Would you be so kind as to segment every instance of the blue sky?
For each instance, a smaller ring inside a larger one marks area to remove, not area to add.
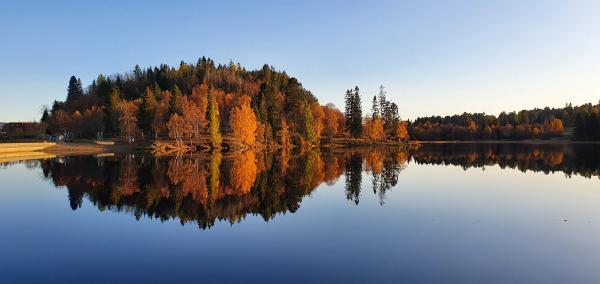
[[[180,60],[194,62],[203,54],[225,64],[232,60],[254,70],[266,62],[296,77],[324,103],[332,102],[342,109],[344,91],[356,84],[362,89],[364,110],[370,109],[370,99],[381,83],[387,87],[389,97],[398,103],[401,115],[406,118],[435,114],[443,115],[466,112],[484,112],[497,115],[499,111],[548,106],[561,107],[567,102],[578,104],[599,101],[600,93],[600,1],[460,1],[117,1],[5,1],[0,10],[0,121],[25,121],[39,118],[38,107],[65,97],[68,78],[74,74],[87,86],[99,73],[108,74],[130,71],[136,63],[146,67],[163,63],[178,64]]]

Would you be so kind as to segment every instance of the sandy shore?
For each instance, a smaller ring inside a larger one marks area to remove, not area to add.
[[[89,143],[9,143],[4,144],[0,144],[0,163],[19,161],[24,160],[43,159],[53,158],[58,156],[75,155],[111,155],[115,153],[121,153],[135,151],[139,149],[134,145],[112,145]]]

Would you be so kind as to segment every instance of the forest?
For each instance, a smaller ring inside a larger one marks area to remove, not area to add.
[[[460,115],[447,116],[443,117],[439,116],[423,117],[415,119],[409,126],[409,131],[412,138],[418,140],[514,140],[538,138],[547,139],[565,136],[577,141],[598,141],[600,137],[600,104],[594,105],[590,103],[579,106],[568,104],[563,108],[550,108],[527,110],[522,110],[518,112],[503,112],[496,116],[483,113],[464,113]]]
[[[47,134],[63,134],[78,138],[97,138],[122,137],[126,142],[134,139],[174,141],[179,144],[203,142],[213,148],[219,148],[225,143],[253,147],[257,145],[265,146],[314,145],[330,143],[333,139],[361,139],[380,142],[415,140],[419,141],[551,139],[563,137],[581,141],[600,140],[600,105],[587,104],[573,107],[570,103],[563,108],[547,108],[501,113],[497,116],[483,113],[464,113],[460,115],[420,117],[411,121],[401,119],[398,105],[390,100],[383,85],[372,99],[370,112],[363,112],[363,96],[358,86],[348,89],[345,94],[343,112],[331,103],[322,105],[311,91],[304,88],[299,80],[266,64],[259,70],[247,70],[238,63],[217,64],[210,58],[201,57],[195,64],[182,62],[176,68],[165,64],[156,67],[141,68],[138,64],[129,73],[106,76],[101,74],[89,85],[84,87],[80,79],[73,76],[69,79],[65,101],[54,101],[51,107],[46,107],[40,120]],[[27,133],[22,129],[28,125],[7,125],[12,133]]]

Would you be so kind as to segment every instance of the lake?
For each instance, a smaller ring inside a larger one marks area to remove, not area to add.
[[[457,144],[429,145],[410,151],[390,147],[348,149],[291,151],[272,153],[209,153],[177,157],[154,157],[142,154],[115,155],[111,157],[73,156],[34,161],[4,163],[0,168],[0,283],[156,283],[173,282],[242,283],[246,282],[283,283],[345,282],[364,283],[600,283],[600,145]]]

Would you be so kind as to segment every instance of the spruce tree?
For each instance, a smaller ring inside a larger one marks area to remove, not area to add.
[[[68,102],[72,102],[80,98],[83,94],[83,90],[81,85],[81,81],[76,78],[75,76],[71,76],[70,80],[69,81],[67,93],[67,97],[66,101]]]
[[[362,136],[362,105],[359,88],[356,86],[352,95],[352,111],[351,132],[352,136],[357,137]]]
[[[112,89],[108,98],[108,106],[106,109],[105,124],[105,128],[108,132],[112,132],[116,134],[118,127],[118,114],[120,106],[122,102],[121,94],[119,88],[115,86]]]
[[[171,97],[169,101],[169,115],[175,114],[175,113],[182,117],[183,113],[183,107],[182,94],[178,86],[176,84],[173,89]]]
[[[50,118],[50,116],[47,108],[44,108],[42,116],[40,120],[41,123],[48,123],[48,122]]]
[[[352,115],[353,107],[352,108],[353,102],[352,104],[353,98],[353,93],[351,89],[347,89],[349,90],[346,90],[345,99],[345,114],[344,112],[345,120],[345,127],[348,132],[351,132],[352,119]]]
[[[138,120],[140,123],[140,128],[146,133],[150,133],[151,129],[151,125],[154,118],[155,113],[157,105],[156,98],[153,91],[148,87],[147,87],[143,97],[142,98],[142,102],[140,106],[140,110],[138,116]]]
[[[372,117],[373,119],[381,117],[380,116],[379,107],[377,99],[377,96],[374,96],[372,102]]]

